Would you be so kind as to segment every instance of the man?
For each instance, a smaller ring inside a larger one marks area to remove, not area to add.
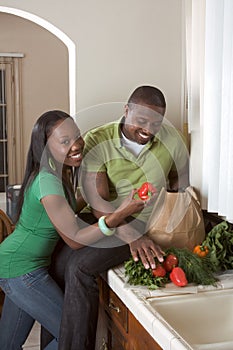
[[[174,189],[188,186],[188,159],[186,147],[180,134],[177,130],[163,123],[166,106],[165,98],[159,89],[149,86],[141,86],[132,93],[125,108],[125,115],[120,121],[114,122],[90,131],[85,138],[86,146],[84,159],[80,179],[83,190],[83,195],[90,206],[93,215],[90,222],[112,211],[132,189],[140,187],[142,183],[146,181],[150,182],[156,187],[158,192],[163,187]],[[152,208],[151,201],[156,200],[154,195],[151,200],[145,202],[145,209],[135,217],[131,217],[118,228],[118,237],[114,236],[92,246],[83,248],[77,251],[71,251],[65,246],[53,261],[52,276],[62,283],[65,278],[65,295],[59,343],[59,350],[94,350],[98,313],[98,289],[97,278],[99,274],[127,260],[131,253],[136,262],[140,258],[146,268],[155,268],[154,256],[163,261],[163,252],[145,233],[145,225],[150,215]],[[82,213],[83,217],[88,214]]]
[[[155,186],[158,193],[163,187],[175,190],[188,186],[188,153],[181,135],[175,128],[163,122],[166,106],[165,98],[159,89],[149,86],[143,86],[136,89],[131,95],[125,108],[125,115],[119,121],[107,124],[90,131],[85,138],[85,157],[82,163],[81,182],[83,186],[83,194],[92,209],[92,213],[98,218],[117,207],[132,189],[140,187],[143,182],[150,182]],[[151,213],[152,207],[146,202],[146,206],[140,215],[135,215],[141,222],[147,222]],[[137,252],[133,252],[133,257],[137,258]],[[145,265],[144,257],[140,256]]]

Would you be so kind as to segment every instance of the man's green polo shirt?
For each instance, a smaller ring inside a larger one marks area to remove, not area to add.
[[[119,120],[94,129],[88,132],[85,137],[85,144],[84,159],[82,163],[82,167],[85,171],[92,172],[106,172],[109,180],[110,198],[113,205],[117,208],[125,197],[127,196],[132,189],[140,187],[142,183],[146,181],[150,182],[160,191],[162,187],[166,187],[167,183],[168,175],[171,170],[179,170],[183,169],[187,161],[188,153],[183,138],[178,130],[163,123],[160,130],[150,142],[146,144],[138,156],[135,156],[122,145],[121,140],[120,124],[121,120]],[[147,221],[152,209],[151,207],[147,207],[136,217],[143,221]]]

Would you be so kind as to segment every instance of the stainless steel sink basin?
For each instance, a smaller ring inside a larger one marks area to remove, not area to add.
[[[172,296],[168,296],[160,298],[154,298],[149,301],[149,305],[150,309],[162,318],[172,329],[180,337],[190,346],[194,349],[229,350],[233,350],[233,289],[226,290],[222,290],[202,292],[194,294],[183,294]]]

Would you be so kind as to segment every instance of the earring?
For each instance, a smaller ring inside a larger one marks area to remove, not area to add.
[[[50,157],[49,156],[49,161],[48,161],[50,168],[54,171],[56,171],[56,167],[54,162],[52,158]]]

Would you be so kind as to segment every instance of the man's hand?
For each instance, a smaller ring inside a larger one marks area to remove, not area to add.
[[[155,269],[156,266],[154,258],[157,257],[157,259],[161,262],[163,262],[164,258],[163,257],[165,254],[160,247],[153,242],[150,238],[144,235],[140,238],[130,243],[129,244],[132,256],[134,260],[134,261],[138,261],[139,259],[140,258],[145,268],[148,269],[150,268]]]

